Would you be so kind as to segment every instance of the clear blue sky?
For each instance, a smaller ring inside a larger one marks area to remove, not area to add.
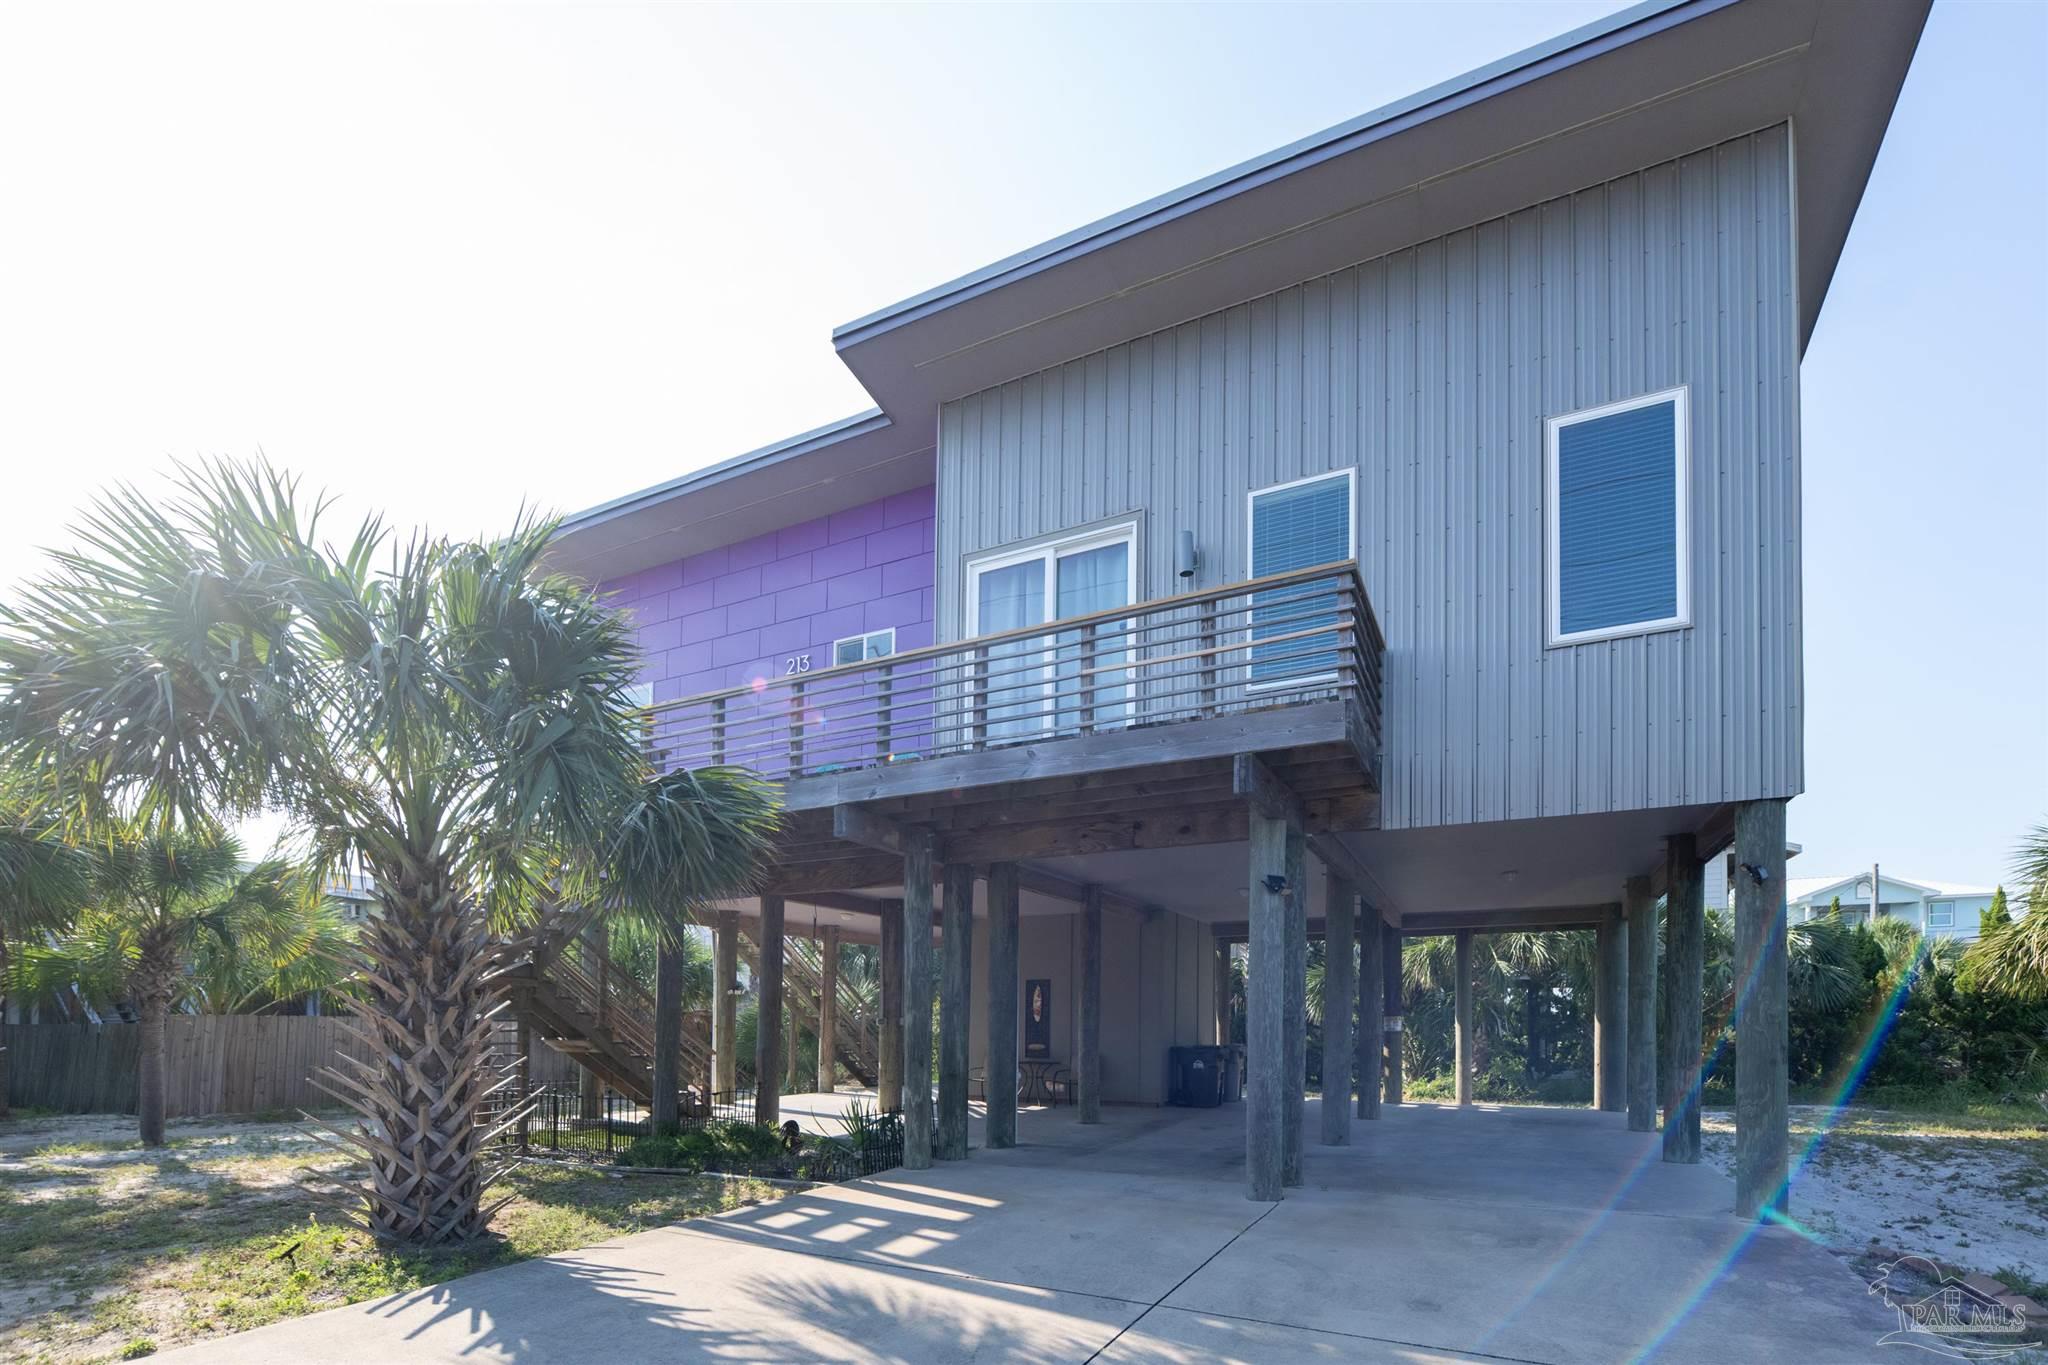
[[[0,257],[10,264],[0,288],[0,584],[17,579],[91,489],[112,478],[150,479],[174,455],[263,451],[359,506],[462,533],[502,524],[523,499],[570,511],[867,406],[829,349],[829,328],[1015,250],[1598,17],[1616,5],[1522,3],[1358,7],[665,9],[9,6],[0,15]],[[1934,13],[1805,364],[1808,793],[1792,809],[1798,873],[1846,872],[1877,858],[1901,874],[1994,881],[2021,829],[2048,814],[2048,591],[2039,539],[2048,507],[2048,459],[2038,409],[2048,370],[2048,8],[1943,2]]]

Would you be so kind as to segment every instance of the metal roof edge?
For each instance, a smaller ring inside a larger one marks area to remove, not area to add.
[[[893,426],[891,419],[878,407],[784,439],[566,516],[557,527],[556,536],[592,529],[622,514],[706,488],[746,473],[771,466],[859,436],[881,431]]]
[[[1098,220],[837,327],[831,337],[840,350],[1159,225],[1466,106],[1478,100],[1737,3],[1742,0],[1646,0],[1628,8]]]

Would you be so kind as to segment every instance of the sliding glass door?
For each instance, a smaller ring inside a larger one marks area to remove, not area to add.
[[[1096,615],[1132,604],[1135,588],[1135,527],[1125,526],[986,557],[969,563],[969,635],[986,636],[1079,617],[1096,617],[1066,629],[1013,635],[985,646],[980,664],[975,712],[980,738],[999,742],[1127,724],[1131,714],[1130,646],[1125,619]]]

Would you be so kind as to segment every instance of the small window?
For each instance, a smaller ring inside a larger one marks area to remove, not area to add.
[[[1548,419],[1546,426],[1546,511],[1549,645],[1558,646],[1690,625],[1687,390],[1679,388]]]
[[[834,666],[859,663],[892,655],[895,648],[895,632],[892,628],[844,638],[833,642],[833,662]]]
[[[1252,492],[1249,507],[1250,577],[1257,578],[1349,560],[1355,557],[1353,471],[1345,470]],[[1327,585],[1319,582],[1256,593],[1251,614],[1250,682],[1255,687],[1315,680],[1333,675],[1338,655],[1316,648],[1329,637],[1312,634],[1337,622],[1337,612],[1316,610],[1315,603],[1330,596]]]
[[[1927,905],[1927,913],[1926,928],[1931,929],[1952,929],[1954,925],[1954,901],[1930,901]]]

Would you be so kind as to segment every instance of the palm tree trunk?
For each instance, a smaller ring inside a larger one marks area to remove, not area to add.
[[[657,952],[654,1030],[655,1048],[652,1069],[652,1129],[656,1134],[673,1133],[680,1131],[679,1095],[684,953],[680,948],[664,945]]]
[[[484,1100],[502,1076],[489,1061],[500,991],[485,979],[494,958],[483,914],[457,894],[446,865],[422,856],[407,869],[377,870],[383,912],[368,918],[358,947],[367,960],[362,1001],[345,1028],[365,1044],[365,1058],[342,1056],[343,1069],[326,1068],[318,1082],[366,1120],[352,1138],[368,1154],[372,1179],[366,1193],[367,1228],[380,1239],[418,1246],[470,1241],[485,1232],[485,1129],[477,1122]]]
[[[1533,1085],[1539,1081],[1544,1060],[1540,1029],[1538,993],[1534,980],[1524,980],[1523,985],[1523,1003],[1526,1046],[1525,1079]]]
[[[10,1119],[8,1054],[4,1045],[0,1045],[0,1120]],[[9,965],[9,949],[4,935],[0,935],[0,1025],[4,1025],[7,1000],[5,986]]]
[[[139,1012],[139,1079],[138,1112],[141,1144],[148,1149],[165,1146],[167,1069],[166,1042],[167,1016],[176,966],[170,943],[162,938],[145,938],[131,981]]]

